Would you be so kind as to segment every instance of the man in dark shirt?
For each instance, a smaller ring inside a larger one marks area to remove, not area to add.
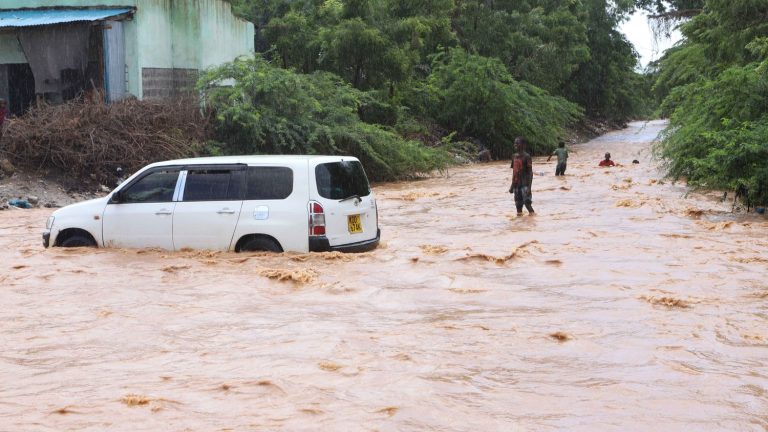
[[[526,140],[521,137],[517,137],[514,144],[515,148],[515,152],[512,159],[511,167],[513,170],[513,178],[509,192],[514,194],[515,204],[518,216],[522,214],[522,210],[524,205],[530,214],[534,214],[534,210],[532,207],[532,196],[531,189],[533,176],[532,165],[532,158],[525,150]]]

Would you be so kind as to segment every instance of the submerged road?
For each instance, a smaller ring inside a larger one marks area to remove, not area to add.
[[[39,236],[50,210],[0,211],[0,431],[122,430],[131,431],[353,430],[528,431],[768,431],[768,222],[761,216],[731,214],[731,204],[663,180],[650,156],[650,145],[664,123],[640,123],[572,148],[566,177],[554,177],[554,163],[535,157],[533,193],[536,216],[517,217],[508,189],[511,176],[508,162],[453,168],[440,178],[376,186],[384,244],[374,252],[357,255],[321,254],[244,254],[107,249],[42,249]],[[623,166],[607,169],[596,166],[606,150]]]

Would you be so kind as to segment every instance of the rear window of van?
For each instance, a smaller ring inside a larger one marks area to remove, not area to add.
[[[370,194],[370,186],[362,165],[359,161],[342,161],[338,162],[326,163],[315,166],[315,173],[318,192],[321,197],[328,199],[344,199],[356,195],[362,197]]]

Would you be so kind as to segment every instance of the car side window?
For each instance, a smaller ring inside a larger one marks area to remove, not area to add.
[[[179,174],[179,169],[172,170],[163,170],[155,171],[143,177],[126,189],[122,194],[122,203],[147,203],[168,202],[172,202]]]
[[[292,194],[293,188],[293,170],[287,167],[249,167],[246,196],[246,200],[279,200],[288,198]]]
[[[187,174],[183,197],[183,201],[187,202],[194,201],[216,201],[241,200],[242,180],[242,170],[212,169],[190,169]]]

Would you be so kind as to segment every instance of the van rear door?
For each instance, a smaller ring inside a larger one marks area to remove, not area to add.
[[[356,158],[346,157],[318,161],[314,168],[312,199],[322,205],[325,215],[325,234],[331,247],[366,241],[376,238],[378,225],[375,200],[362,165]]]

